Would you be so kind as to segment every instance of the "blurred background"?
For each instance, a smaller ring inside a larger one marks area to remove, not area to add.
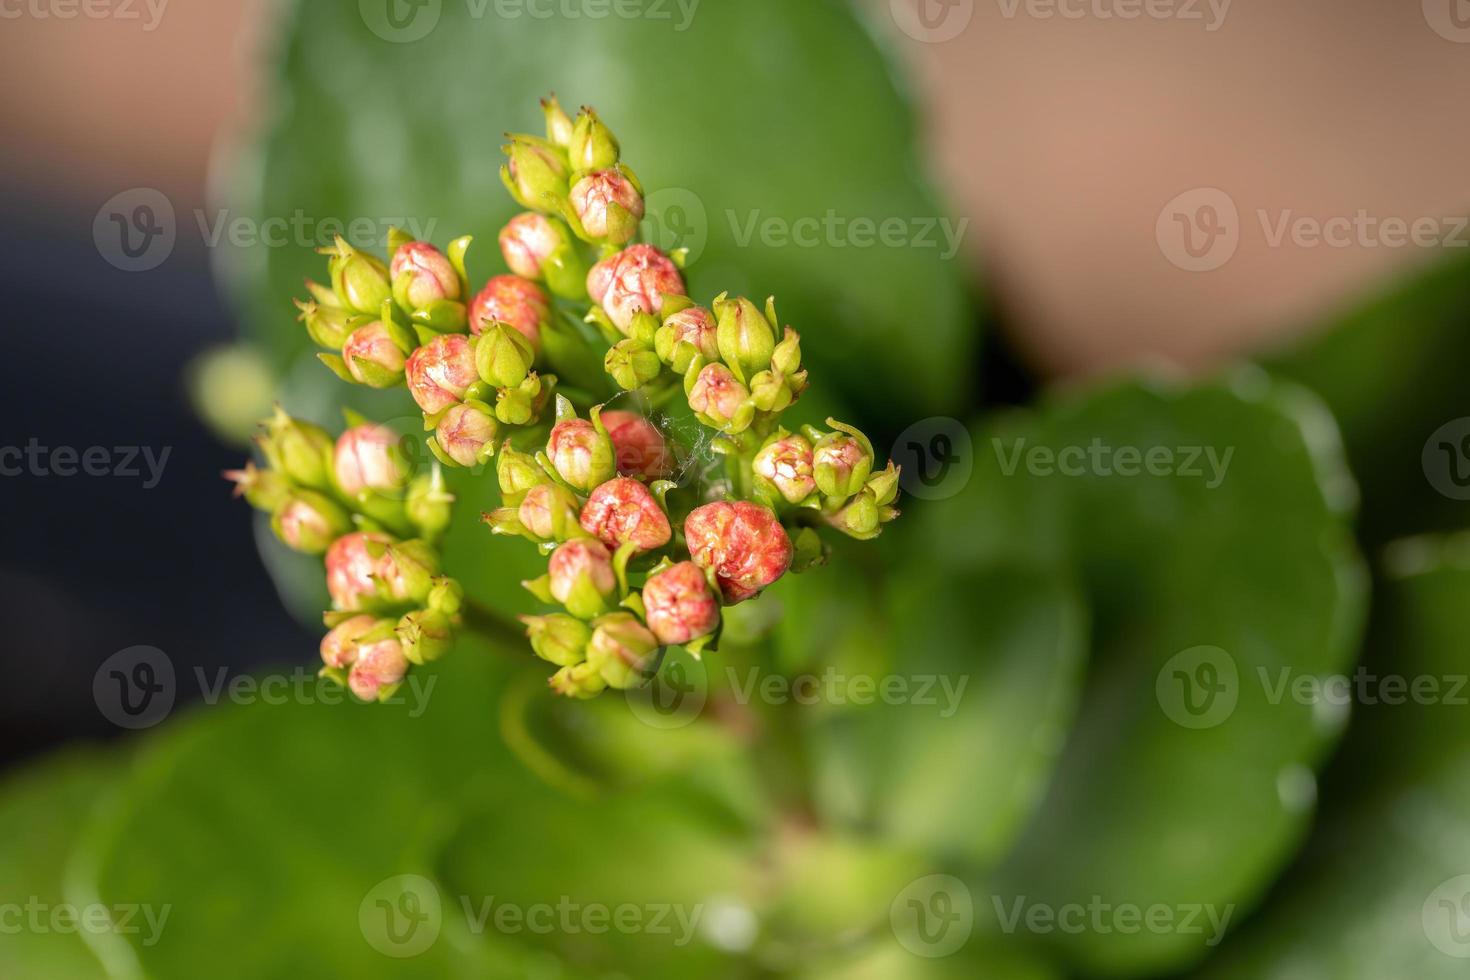
[[[139,644],[166,650],[181,672],[312,663],[318,595],[301,586],[219,475],[242,460],[241,426],[277,392],[331,425],[333,380],[311,362],[288,298],[322,265],[312,248],[328,220],[407,218],[440,244],[468,226],[487,241],[511,209],[495,175],[502,129],[535,130],[534,96],[555,87],[569,106],[592,101],[616,127],[672,227],[694,208],[703,263],[691,281],[778,295],[830,380],[832,405],[851,405],[881,447],[965,425],[982,412],[1127,369],[1198,376],[1247,357],[1314,388],[1341,423],[1364,505],[1355,530],[1370,564],[1397,535],[1463,526],[1463,498],[1431,474],[1423,440],[1467,411],[1461,367],[1470,314],[1470,184],[1463,93],[1470,90],[1470,13],[1463,1],[1263,3],[1258,0],[787,0],[800,14],[734,0],[668,0],[670,18],[692,18],[688,40],[677,26],[567,20],[567,0],[485,0],[502,18],[474,18],[473,31],[440,30],[421,48],[370,0],[295,3],[258,0],[0,0],[0,212],[9,344],[0,372],[0,489],[6,515],[0,541],[0,767],[78,742],[133,738],[100,704],[93,684],[104,661]],[[739,245],[741,216],[820,217],[829,206],[841,214],[933,221],[934,244],[865,249],[829,226],[821,249]],[[1324,798],[1353,797],[1360,757],[1391,770],[1391,750],[1359,736],[1364,753],[1323,780]],[[309,230],[262,242],[262,218],[306,214]],[[1315,796],[1311,773],[1270,773],[1283,798]],[[1166,968],[1133,970],[1087,953],[1085,975],[1164,975]],[[404,1],[403,15],[454,16],[462,0]],[[1372,650],[1393,650],[1398,633],[1374,611]],[[1248,905],[1269,891],[1265,874],[1239,886]],[[794,628],[836,647],[814,613]],[[1414,640],[1446,650],[1445,636],[1417,625]],[[869,398],[875,369],[898,395]],[[1287,833],[1270,860],[1286,863],[1296,839]],[[1194,854],[1217,846],[1204,835],[1179,845]],[[1470,839],[1454,813],[1443,839]],[[958,552],[989,538],[953,534]],[[1210,592],[1210,568],[1186,584]],[[1284,970],[1282,980],[1334,975]],[[1106,554],[1088,572],[1113,572]]]

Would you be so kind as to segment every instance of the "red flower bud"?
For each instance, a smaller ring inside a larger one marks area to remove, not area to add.
[[[750,391],[737,380],[729,368],[719,362],[704,366],[687,394],[690,408],[717,427],[723,427],[735,420],[750,397]]]
[[[569,246],[569,239],[564,225],[544,215],[534,212],[525,212],[511,219],[499,232],[499,243],[506,263],[512,272],[527,279],[540,279],[543,274],[543,266],[555,253]]]
[[[365,490],[392,490],[401,487],[407,479],[406,465],[398,446],[398,436],[387,427],[371,423],[367,423],[347,429],[338,439],[334,451],[334,471],[339,488],[349,497],[356,497]]]
[[[655,316],[660,316],[664,295],[686,295],[685,284],[679,271],[670,259],[649,244],[636,244],[597,263],[588,274],[587,287],[591,298],[601,305],[614,324],[626,334],[636,313],[645,312]]]
[[[532,535],[543,540],[559,540],[568,536],[569,531],[576,527],[577,513],[577,500],[569,490],[556,484],[544,483],[533,487],[528,491],[518,507],[516,515],[520,522]]]
[[[541,328],[550,319],[550,303],[544,292],[535,283],[515,275],[500,275],[492,278],[474,298],[470,306],[468,319],[471,331],[478,336],[490,322],[503,322],[517,330],[539,349]]]
[[[644,199],[632,181],[617,168],[588,172],[571,187],[570,202],[587,235],[592,239],[620,245],[632,238],[644,214]]]
[[[658,428],[640,414],[630,411],[613,410],[601,412],[600,418],[613,444],[617,471],[620,475],[643,479],[655,479],[667,477],[673,469],[673,462],[666,441]]]
[[[597,430],[591,421],[577,418],[568,418],[554,424],[547,445],[547,454],[558,474],[573,488],[585,493],[614,476],[616,472],[613,444],[607,436]]]
[[[350,671],[348,678],[348,685],[353,694],[365,701],[377,700],[390,689],[400,683],[406,675],[409,664],[398,639],[390,633],[388,637],[359,643],[357,658]]]
[[[727,602],[736,603],[754,596],[785,573],[791,562],[793,551],[788,535],[771,509],[749,502],[712,502],[693,510],[686,519],[684,533],[694,562],[703,568],[712,568]]]
[[[352,331],[345,340],[342,349],[342,357],[352,378],[360,383],[377,388],[390,387],[402,380],[405,363],[404,353],[394,342],[383,322],[375,320]]]
[[[340,610],[354,611],[363,608],[364,600],[376,598],[377,593],[375,575],[377,560],[370,553],[368,547],[369,542],[386,546],[392,540],[385,535],[374,532],[353,532],[338,538],[327,551],[325,561],[327,585],[334,607]]]
[[[549,588],[552,596],[574,615],[583,618],[589,618],[606,610],[606,599],[615,593],[617,582],[608,550],[599,542],[580,538],[564,542],[553,552],[548,565]]]
[[[323,638],[320,645],[321,658],[327,667],[343,669],[350,667],[357,659],[358,652],[356,642],[358,638],[373,628],[377,621],[372,615],[362,614],[347,619],[331,630]]]
[[[719,603],[711,593],[704,572],[694,562],[686,561],[667,568],[648,578],[642,592],[648,626],[662,644],[683,644],[713,631],[720,621]]]
[[[474,355],[467,337],[461,334],[444,334],[417,348],[407,360],[405,367],[409,391],[421,409],[428,414],[440,412],[462,399],[468,387],[479,380]]]
[[[494,417],[482,409],[468,404],[458,404],[449,408],[439,420],[435,435],[435,441],[444,454],[460,465],[470,467],[480,464],[493,455],[498,432],[498,423]]]
[[[807,498],[816,488],[813,472],[813,452],[811,443],[804,436],[792,434],[771,442],[761,449],[754,460],[754,470],[757,476],[780,494],[788,503],[796,504]]]
[[[414,241],[401,244],[394,253],[390,265],[393,296],[400,306],[409,311],[418,310],[437,300],[457,300],[460,295],[460,283],[458,275],[451,263],[439,250],[427,242]]]
[[[649,551],[666,544],[673,536],[667,517],[647,487],[635,480],[624,477],[617,477],[595,488],[581,512],[581,527],[613,550],[631,540],[639,551]]]

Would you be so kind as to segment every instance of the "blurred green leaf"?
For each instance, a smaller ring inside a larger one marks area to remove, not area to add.
[[[1060,397],[1037,412],[1000,417],[977,435],[974,476],[962,496],[924,508],[930,559],[953,569],[1008,558],[1074,568],[1092,615],[1092,661],[1085,694],[1045,802],[999,873],[986,909],[1004,920],[1020,905],[1046,908],[1232,906],[1252,902],[1296,846],[1311,810],[1312,772],[1336,734],[1331,721],[1290,700],[1272,703],[1262,679],[1340,671],[1354,658],[1363,587],[1346,520],[1352,495],[1330,417],[1302,390],[1274,383],[1257,370],[1244,370],[1194,389],[1132,382]],[[1090,972],[1122,975],[1176,968],[1208,952],[1204,935],[1164,930],[1107,928],[1034,929]],[[1213,657],[1219,674],[1209,676],[1199,657]],[[1157,474],[1142,469],[1153,449]]]
[[[1377,642],[1392,644],[1395,676],[1432,679],[1438,685],[1435,703],[1388,703],[1380,686],[1369,690],[1375,699],[1354,722],[1353,747],[1370,747],[1380,754],[1377,786],[1362,808],[1340,812],[1314,840],[1312,853],[1290,888],[1267,904],[1248,929],[1232,939],[1204,975],[1212,980],[1241,977],[1263,980],[1374,980],[1395,977],[1435,980],[1464,977],[1470,950],[1470,756],[1470,732],[1465,725],[1464,679],[1470,672],[1470,645],[1464,629],[1465,610],[1470,607],[1470,539],[1426,539],[1405,543],[1399,554],[1400,564],[1384,591]]]
[[[80,935],[75,917],[69,914],[64,879],[67,861],[92,804],[109,791],[114,780],[106,759],[98,753],[73,751],[9,776],[0,791],[0,866],[5,867],[4,884],[0,886],[0,905],[16,909],[0,927],[0,977],[61,979],[101,977],[103,968]]]
[[[1470,255],[1448,253],[1429,268],[1347,314],[1324,323],[1304,341],[1268,360],[1272,372],[1308,385],[1324,399],[1341,426],[1350,464],[1361,486],[1363,499],[1361,535],[1372,545],[1404,534],[1464,527],[1467,523],[1465,501],[1443,495],[1428,477],[1422,456],[1427,441],[1443,424],[1470,416],[1470,387],[1465,384],[1463,367],[1470,352]]]

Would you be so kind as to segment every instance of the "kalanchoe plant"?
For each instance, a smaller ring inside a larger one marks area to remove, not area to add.
[[[467,236],[440,249],[392,230],[386,262],[341,240],[327,250],[330,287],[308,282],[309,298],[296,304],[324,363],[345,381],[381,388],[404,386],[423,414],[427,447],[443,466],[479,468],[493,460],[502,505],[482,516],[493,533],[527,538],[547,556],[547,573],[522,584],[549,610],[520,617],[532,651],[557,669],[548,682],[555,692],[577,699],[644,684],[675,644],[698,656],[717,645],[726,607],[754,598],[784,576],[825,562],[824,532],[871,539],[897,515],[898,468],[879,467],[871,443],[861,431],[831,418],[824,429],[781,424],[808,384],[797,331],[780,323],[774,303],[721,293],[702,306],[687,294],[682,253],[667,254],[637,239],[645,193],[609,127],[589,108],[572,120],[552,97],[545,101],[546,136],[509,134],[502,180],[523,209],[497,236],[507,273],[492,275],[476,292],[466,270]],[[458,584],[443,575],[434,541],[449,523],[451,501],[439,466],[415,478],[394,432],[355,415],[340,438],[278,411],[259,440],[264,461],[228,474],[251,505],[270,513],[275,532],[294,549],[324,556],[332,609],[322,647],[323,671],[368,700],[388,697],[412,667],[443,655],[469,607]],[[708,431],[700,439],[677,438],[662,419],[686,410]]]

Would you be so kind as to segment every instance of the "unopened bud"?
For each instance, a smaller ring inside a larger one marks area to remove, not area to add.
[[[802,435],[792,434],[772,439],[759,451],[754,460],[754,471],[758,480],[790,504],[799,504],[810,496],[816,488],[813,472],[813,451],[811,443]]]
[[[521,616],[519,620],[527,626],[527,634],[534,652],[540,658],[555,665],[564,667],[582,663],[585,659],[586,646],[591,637],[591,628],[584,622],[564,612],[540,616]]]
[[[574,665],[563,667],[549,679],[548,684],[555,693],[574,699],[585,700],[596,696],[604,691],[607,685],[594,665],[586,661]]]
[[[708,425],[731,432],[738,432],[749,426],[755,408],[750,402],[750,392],[724,364],[714,363],[703,367],[688,390],[688,402],[692,410]]]
[[[684,644],[714,631],[720,620],[719,603],[710,589],[703,570],[691,560],[670,566],[648,578],[642,593],[648,627],[661,643],[672,645]]]
[[[358,315],[342,306],[329,306],[313,301],[299,301],[295,304],[300,312],[299,320],[304,323],[309,336],[319,346],[334,350],[340,350],[351,331],[353,321],[357,319]]]
[[[413,241],[400,245],[393,255],[390,265],[393,298],[403,310],[414,311],[440,300],[456,300],[460,298],[460,281],[457,273],[447,257],[428,242]]]
[[[842,500],[861,490],[871,471],[874,459],[871,443],[859,430],[830,419],[827,423],[837,430],[822,437],[815,443],[813,451],[814,475],[817,486],[823,495],[833,500]]]
[[[573,122],[553,94],[540,101],[546,120],[547,140],[555,146],[565,148],[570,142],[574,126]]]
[[[897,499],[900,468],[890,460],[884,469],[872,474],[866,482],[866,487],[874,495],[876,503],[881,506],[891,505]]]
[[[599,262],[588,273],[587,290],[594,302],[598,303],[615,326],[626,335],[637,312],[644,312],[656,316],[661,316],[665,297],[686,295],[685,285],[679,270],[669,258],[649,244],[635,244]]]
[[[333,469],[338,487],[348,498],[356,498],[366,491],[394,491],[402,488],[408,479],[408,464],[399,446],[398,436],[388,427],[372,423],[366,423],[346,429],[337,440],[333,456]]]
[[[651,551],[668,543],[673,535],[666,515],[656,499],[644,484],[626,477],[616,477],[602,484],[591,493],[580,515],[580,526],[612,550],[630,541],[638,551]]]
[[[730,300],[722,296],[714,301],[713,307],[717,322],[717,344],[722,359],[744,380],[769,367],[775,346],[775,330],[770,320],[749,300],[743,297]]]
[[[752,403],[757,410],[770,413],[781,413],[793,403],[796,394],[788,383],[788,379],[770,370],[759,372],[750,379],[750,390]]]
[[[358,314],[378,315],[384,302],[391,298],[391,287],[388,267],[377,257],[356,249],[339,235],[333,246],[320,250],[330,256],[329,266],[333,290],[344,306]]]
[[[382,321],[374,320],[355,329],[345,340],[342,349],[342,357],[352,378],[362,384],[377,388],[385,388],[397,385],[404,380],[405,355],[393,338],[392,334]]]
[[[601,412],[600,419],[613,445],[617,472],[621,475],[645,480],[666,478],[672,471],[674,462],[665,437],[654,424],[636,412],[617,410]]]
[[[504,323],[516,329],[537,350],[540,345],[540,333],[550,316],[550,302],[543,291],[533,282],[515,275],[500,275],[491,278],[484,287],[474,298],[469,309],[468,319],[471,332],[478,335],[495,323]]]
[[[272,515],[272,528],[280,540],[294,550],[309,554],[320,554],[326,551],[334,540],[351,529],[350,516],[343,508],[324,494],[308,490],[295,490],[288,494]]]
[[[348,686],[354,695],[364,701],[385,700],[391,696],[407,674],[409,663],[390,622],[385,621],[375,626],[357,641],[357,657],[348,675]]]
[[[421,665],[437,660],[452,647],[454,635],[453,621],[449,615],[430,609],[419,609],[405,614],[397,623],[395,631],[405,657],[411,663]]]
[[[548,565],[549,588],[553,597],[573,615],[587,620],[607,610],[609,599],[616,593],[617,583],[609,552],[600,542],[582,538],[575,538],[562,544],[553,552]]]
[[[460,466],[473,467],[482,464],[494,455],[499,426],[498,422],[482,403],[462,403],[451,407],[440,417],[435,433],[435,444],[449,459]]]
[[[656,662],[659,645],[657,638],[630,612],[614,612],[599,618],[594,624],[593,634],[587,649],[587,663],[592,665],[609,687],[622,690],[633,688],[645,682],[649,673]]]
[[[527,492],[517,508],[516,515],[522,526],[535,537],[543,541],[564,540],[571,536],[578,525],[578,503],[576,497],[564,487],[550,483],[543,483],[533,487]]]
[[[595,242],[621,246],[635,235],[645,212],[644,196],[629,175],[621,167],[594,171],[583,175],[570,189],[570,204],[587,238]]]
[[[877,536],[881,529],[881,525],[898,517],[898,510],[891,506],[880,505],[871,489],[864,488],[836,513],[826,518],[829,524],[843,533],[861,540],[866,540]]]
[[[271,418],[264,423],[265,432],[260,441],[260,445],[272,467],[293,483],[302,486],[321,489],[330,487],[329,464],[332,448],[332,437],[321,427],[304,420],[293,418],[277,405]]]
[[[409,485],[405,498],[405,512],[409,520],[426,539],[436,539],[449,525],[452,518],[454,495],[447,490],[441,468],[436,464],[431,471],[415,478]]]
[[[559,203],[566,199],[568,168],[563,151],[549,141],[525,135],[513,137],[502,149],[510,158],[501,171],[502,180],[516,201],[523,207],[545,211],[558,210]]]
[[[744,501],[718,501],[694,509],[686,519],[683,531],[693,560],[699,566],[713,571],[727,603],[736,603],[752,597],[782,576],[790,566],[793,550],[789,537],[774,513],[766,507]]]
[[[617,139],[591,108],[584,107],[576,119],[569,142],[568,151],[571,167],[576,171],[600,170],[614,166],[619,161],[620,149]]]
[[[387,599],[398,602],[422,603],[427,597],[439,570],[438,554],[426,542],[416,539],[388,544],[376,564],[374,572],[381,588],[380,594]]]
[[[558,474],[573,489],[586,493],[614,476],[616,472],[614,449],[610,438],[590,421],[573,417],[564,419],[553,426],[547,444],[547,454]]]
[[[543,280],[554,293],[572,299],[585,295],[586,268],[573,243],[570,231],[562,220],[534,212],[525,212],[511,219],[500,232],[499,241],[505,261],[513,273],[531,280]]]
[[[548,477],[532,455],[515,450],[507,439],[501,449],[497,461],[497,478],[502,500],[509,506],[518,505],[529,490],[548,481]]]
[[[662,364],[655,351],[632,339],[623,339],[609,349],[604,360],[604,369],[622,389],[631,391],[651,382],[660,375]]]
[[[521,332],[502,322],[497,322],[489,325],[474,343],[474,367],[478,377],[494,387],[501,388],[517,386],[526,378],[535,359],[535,351],[531,343]]]
[[[378,559],[370,550],[370,546],[381,551],[391,540],[385,535],[374,532],[353,532],[338,538],[327,551],[325,559],[327,587],[335,608],[339,610],[354,611],[375,605],[378,593],[375,572]]]
[[[476,370],[476,355],[467,337],[461,334],[444,334],[434,338],[414,351],[405,362],[405,372],[410,393],[421,409],[431,415],[442,411],[462,399],[470,385],[479,379]]]
[[[698,355],[706,363],[717,361],[720,356],[717,339],[716,321],[709,310],[698,306],[690,306],[676,312],[667,317],[655,335],[655,349],[660,359],[682,375],[687,371],[694,356]]]
[[[357,640],[375,627],[379,621],[369,614],[360,614],[346,619],[330,630],[323,638],[320,644],[320,652],[323,663],[328,667],[338,669],[348,669],[357,659]]]
[[[261,469],[248,459],[242,469],[226,471],[222,475],[235,484],[233,495],[237,497],[243,496],[250,505],[258,510],[273,512],[286,498],[291,489],[291,483],[278,471],[271,469]]]

